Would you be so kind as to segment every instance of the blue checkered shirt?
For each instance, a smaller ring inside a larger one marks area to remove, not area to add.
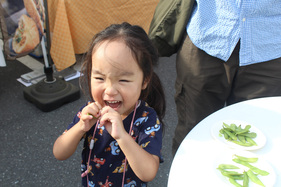
[[[196,4],[193,11],[191,18],[187,26],[187,32],[190,38],[195,45],[210,55],[214,56],[223,60],[227,61],[229,58],[239,40],[240,40],[239,62],[241,66],[267,61],[281,57],[281,0],[201,0],[196,0]]]

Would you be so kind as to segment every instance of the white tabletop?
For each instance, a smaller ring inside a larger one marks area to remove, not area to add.
[[[211,133],[212,126],[219,121],[228,120],[238,120],[247,122],[262,131],[266,138],[266,142],[265,146],[257,150],[252,150],[249,152],[256,154],[268,163],[274,169],[276,176],[276,181],[274,186],[278,187],[281,186],[281,104],[281,97],[266,97],[268,98],[255,99],[242,102],[226,107],[214,113],[207,117],[194,127],[192,131],[185,137],[178,150],[172,163],[169,175],[168,183],[168,187],[183,186],[194,186],[198,187],[213,186],[227,186],[227,183],[218,175],[215,164],[222,154],[233,149],[214,139]],[[228,186],[233,186],[230,182]]]

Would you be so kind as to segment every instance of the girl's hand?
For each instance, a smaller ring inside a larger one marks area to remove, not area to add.
[[[116,140],[120,139],[126,132],[124,128],[123,122],[120,114],[109,106],[105,106],[101,111],[101,114],[100,125],[105,127],[109,134]]]
[[[94,103],[89,103],[86,107],[85,106],[81,112],[80,120],[79,123],[82,131],[86,132],[90,130],[92,126],[96,123],[98,118],[101,116],[100,111],[102,109],[101,105],[97,102],[92,102]]]

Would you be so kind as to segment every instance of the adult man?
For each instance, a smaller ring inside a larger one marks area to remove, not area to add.
[[[243,1],[239,0],[222,1],[218,0],[196,0],[192,14],[187,26],[187,33],[182,46],[177,55],[177,68],[176,91],[175,99],[177,107],[178,119],[178,124],[175,131],[172,150],[174,155],[181,142],[189,131],[199,122],[208,115],[225,106],[241,101],[254,98],[281,95],[281,13],[280,9],[281,5],[281,1],[269,0],[252,1],[248,0]]]

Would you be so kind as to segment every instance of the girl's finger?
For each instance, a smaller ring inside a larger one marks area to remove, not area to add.
[[[83,120],[90,120],[96,117],[94,117],[94,116],[89,113],[86,115],[81,115],[80,119],[81,118]]]
[[[110,117],[109,119],[110,115],[108,115],[108,112],[103,111],[101,112],[100,125],[104,126],[103,125],[106,123],[104,122],[109,122],[110,121]]]
[[[114,110],[110,107],[109,106],[105,106],[105,107],[101,109],[100,113],[102,114],[100,115],[103,115],[112,111],[116,111]]]
[[[87,105],[87,110],[86,114],[92,116],[93,118],[97,118],[101,116],[100,115],[101,105],[99,103],[95,102],[93,103],[91,103]]]
[[[95,102],[96,106],[97,106],[99,111],[103,108],[102,107],[98,102]]]

